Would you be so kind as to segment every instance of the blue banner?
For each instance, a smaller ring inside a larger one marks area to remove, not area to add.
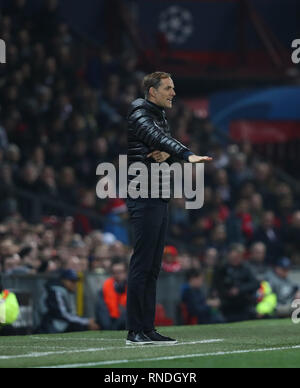
[[[235,2],[217,3],[213,1],[202,2],[190,1],[137,0],[139,13],[139,24],[143,35],[145,35],[147,48],[153,48],[156,44],[157,34],[161,33],[165,35],[171,47],[175,49],[194,50],[214,50],[219,51],[234,50],[236,46],[237,33],[236,29],[237,5]]]
[[[231,91],[219,92],[212,95],[210,99],[210,114],[213,122],[218,128],[228,132],[230,123],[234,120],[260,120],[283,121],[300,121],[300,111],[299,107],[300,95],[300,87],[294,86],[288,86],[286,87],[276,87],[265,89],[257,89],[238,91]]]
[[[164,34],[171,48],[177,50],[223,51],[237,51],[239,40],[240,2],[235,0],[198,0],[135,0],[138,6],[139,24],[146,48],[155,48],[158,33]],[[253,6],[270,31],[277,37],[284,46],[288,48],[299,32],[298,23],[300,8],[299,0],[250,0]],[[247,49],[263,49],[262,44],[249,17],[247,15],[245,26]]]

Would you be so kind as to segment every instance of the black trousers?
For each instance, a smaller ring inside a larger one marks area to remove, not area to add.
[[[161,267],[162,258],[165,244],[168,221],[168,203],[160,199],[140,199],[136,200],[128,199],[127,204],[133,230],[134,250],[130,263],[129,269],[127,295],[127,330],[136,332],[143,331],[150,331],[154,329],[157,281]]]

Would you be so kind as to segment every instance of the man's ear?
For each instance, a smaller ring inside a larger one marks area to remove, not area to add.
[[[157,90],[153,87],[150,87],[149,92],[149,96],[153,97],[157,96],[156,95]]]

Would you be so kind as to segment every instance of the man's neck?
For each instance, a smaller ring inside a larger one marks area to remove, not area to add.
[[[164,108],[158,105],[154,102],[149,99],[146,98],[146,101],[153,105],[157,108],[161,110],[164,110]]]

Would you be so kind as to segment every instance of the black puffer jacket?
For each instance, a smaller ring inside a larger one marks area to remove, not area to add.
[[[155,163],[155,160],[146,156],[150,153],[155,150],[163,151],[168,153],[172,156],[166,161],[169,164],[176,161],[187,160],[192,153],[189,149],[171,136],[170,128],[166,116],[164,109],[144,99],[138,99],[131,103],[127,118],[128,124],[128,167],[135,162],[141,162],[148,167],[149,188],[150,190],[150,169],[151,163]],[[128,175],[128,181],[131,182],[135,176]],[[162,193],[161,188],[161,179],[160,182],[160,198]]]

